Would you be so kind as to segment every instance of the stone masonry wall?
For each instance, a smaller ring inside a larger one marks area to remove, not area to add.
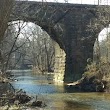
[[[59,47],[58,43],[55,42],[55,60],[54,73],[54,78],[55,82],[63,82],[65,69],[65,54],[64,50],[63,50]]]

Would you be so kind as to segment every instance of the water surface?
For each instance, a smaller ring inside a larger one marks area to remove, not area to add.
[[[110,94],[108,93],[90,93],[74,92],[71,88],[65,87],[62,85],[56,85],[52,80],[52,75],[33,75],[31,71],[13,71],[13,73],[18,81],[14,82],[12,82],[13,86],[17,89],[21,89],[25,90],[28,94],[35,95],[33,96],[37,95],[43,100],[46,102],[47,106],[45,109],[46,110],[110,110]]]

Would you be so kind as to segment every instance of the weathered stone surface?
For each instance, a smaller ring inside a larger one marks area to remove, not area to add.
[[[29,1],[17,1],[14,6],[12,15],[10,17],[10,21],[19,20],[23,20],[28,22],[32,22],[42,27],[49,34],[52,39],[54,39],[65,52],[66,54],[66,60],[65,71],[64,80],[65,82],[69,82],[74,81],[81,78],[82,74],[83,73],[87,63],[87,58],[92,58],[93,54],[93,48],[95,40],[97,37],[99,33],[108,22],[109,12],[104,11],[105,7],[106,6],[86,5],[67,4],[55,3],[44,3]],[[101,9],[101,14],[100,12]]]
[[[63,83],[64,76],[65,68],[65,53],[63,49],[61,49],[57,43],[53,44],[55,45],[55,59],[54,72],[54,78],[55,82]]]

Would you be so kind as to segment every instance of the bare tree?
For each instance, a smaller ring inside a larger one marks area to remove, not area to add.
[[[10,61],[14,54],[13,53],[15,52],[25,44],[25,40],[21,43],[23,44],[17,45],[18,40],[22,30],[26,25],[25,26],[23,22],[22,24],[19,20],[19,22],[15,24],[18,26],[14,26],[16,25],[12,23],[11,22],[6,32],[3,40],[2,40],[0,48],[1,48],[1,54],[2,58],[1,67],[2,72],[5,73],[5,72],[8,68],[10,63]],[[15,29],[16,27],[17,29],[18,30]]]
[[[10,26],[6,32],[4,39],[1,44],[2,55],[3,57],[2,70],[3,72],[10,68],[9,67],[13,68],[17,66],[17,67],[21,68],[19,67],[25,68],[26,63],[27,64],[30,64],[34,66],[32,67],[39,68],[37,69],[41,72],[48,71],[52,71],[54,66],[54,56],[55,52],[52,40],[50,38],[46,32],[42,30],[41,29],[41,28],[34,24],[33,26],[31,23],[32,27],[30,28],[29,29],[27,24],[28,23],[26,23],[19,21],[11,24],[13,24],[12,26],[10,23]],[[25,27],[26,25],[26,29],[25,31]],[[16,25],[18,26],[13,26]]]

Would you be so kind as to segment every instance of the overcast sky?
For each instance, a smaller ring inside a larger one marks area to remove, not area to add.
[[[67,1],[69,2],[67,3],[72,3],[85,4],[93,4],[97,5],[98,4],[98,0],[43,0],[45,3],[45,1],[50,2],[62,2],[60,3]],[[100,4],[104,4],[102,5],[106,4],[104,5],[110,4],[110,0],[99,0]],[[30,1],[43,1],[41,0],[27,0]]]

